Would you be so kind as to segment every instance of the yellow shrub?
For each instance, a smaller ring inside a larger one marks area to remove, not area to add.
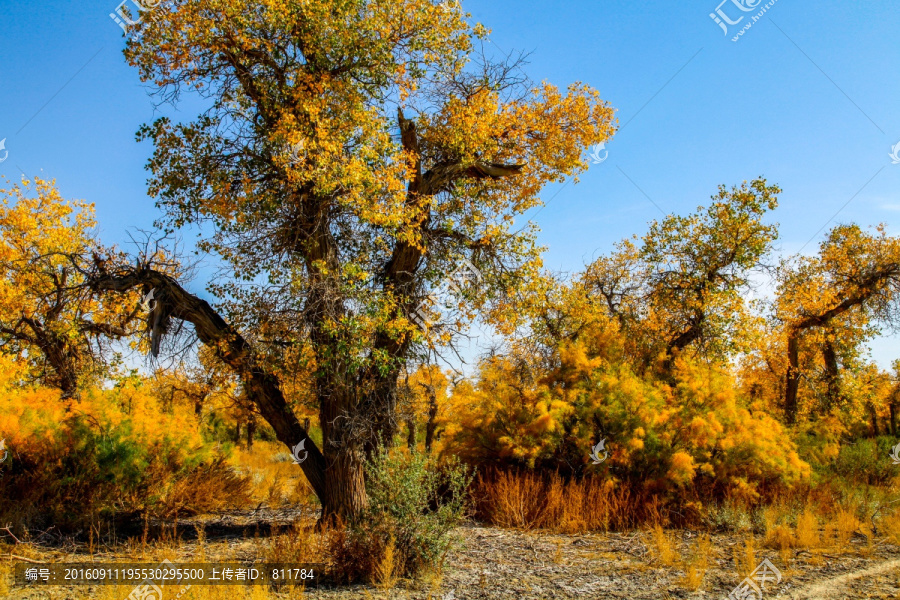
[[[56,389],[18,387],[8,380],[0,382],[5,401],[0,404],[0,439],[5,438],[11,458],[2,465],[4,477],[0,478],[0,494],[6,499],[0,519],[14,523],[18,529],[52,522],[57,528],[78,527],[115,512],[135,513],[146,510],[161,516],[211,510],[232,502],[240,504],[246,501],[246,483],[229,469],[202,438],[194,415],[163,412],[138,378],[126,378],[111,389],[86,389],[76,402],[64,401]]]

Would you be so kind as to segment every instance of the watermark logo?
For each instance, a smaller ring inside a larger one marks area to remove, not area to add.
[[[893,464],[900,465],[900,444],[897,444],[892,450],[890,454]]]
[[[137,585],[130,593],[126,600],[162,600],[163,596],[163,593],[161,588],[151,582],[143,582]]]
[[[442,600],[457,600],[455,596],[455,592],[456,591],[452,590],[442,596]]]
[[[454,12],[458,11],[461,7],[460,0],[446,0],[438,4],[440,9],[446,12]]]
[[[460,265],[448,276],[442,282],[432,293],[415,308],[410,316],[410,320],[424,331],[428,331],[435,323],[431,309],[439,303],[438,296],[447,292],[460,295],[473,281],[480,284],[483,280],[482,273],[468,259],[462,259]]]
[[[9,153],[5,148],[6,137],[5,139],[0,140],[0,151],[4,152],[3,156],[0,159],[0,163],[4,162],[8,157]]]
[[[900,142],[899,142],[891,148],[892,151],[889,155],[892,160],[892,164],[900,164]],[[0,148],[2,148],[2,142],[0,142]]]
[[[0,452],[2,452],[2,456],[0,456],[0,463],[4,462],[8,456],[8,451],[6,450],[5,439],[1,440],[0,441]]]
[[[150,292],[143,297],[140,305],[142,310],[149,312],[153,311],[156,307],[157,303],[154,298],[155,292],[155,288],[150,290]]]
[[[140,29],[135,27],[142,23],[143,19],[143,14],[154,9],[160,4],[161,0],[123,0],[109,16],[115,23],[121,27],[125,35],[130,35],[135,36],[140,33]],[[124,9],[124,6],[130,2],[138,8],[135,12],[136,20],[131,19],[132,11]]]
[[[608,157],[608,150],[605,149],[605,143],[601,143],[592,147],[592,150],[590,154],[593,164],[599,164],[605,161]]]
[[[742,0],[723,0],[716,8],[714,12],[709,14],[710,18],[714,20],[714,22],[722,28],[724,36],[728,34],[728,25],[738,25],[744,18],[744,16],[740,16],[737,20],[731,20],[727,14],[723,11],[722,6],[730,1],[738,7],[738,9],[744,12],[749,12],[753,8],[747,8]]]
[[[600,464],[605,461],[608,457],[608,452],[605,448],[606,439],[603,439],[596,445],[592,449],[592,451],[589,457],[593,460],[592,464],[596,465]],[[603,453],[601,458],[600,454],[601,451]]]
[[[308,456],[308,451],[305,451],[305,439],[299,443],[295,446],[292,449],[293,462],[298,465],[305,461]],[[301,450],[303,452],[303,456],[304,457],[300,458],[300,454]]]
[[[150,579],[145,579],[132,590],[126,600],[163,600],[163,590]],[[151,569],[151,572],[162,573],[171,573],[175,571],[173,563],[167,559],[162,562],[155,569]],[[188,590],[192,587],[189,583],[181,589],[175,598],[179,598]]]
[[[782,574],[767,558],[764,561],[727,596],[727,600],[760,600],[767,583],[772,582],[777,585],[782,579]]]
[[[746,22],[742,28],[731,40],[735,42],[760,19],[778,0],[772,0],[761,6],[763,0],[723,0],[709,16],[722,30],[724,35],[729,35],[729,26],[735,26],[741,24],[747,16],[751,19]],[[757,15],[746,15],[741,13],[749,13],[758,10]],[[733,7],[729,6],[727,12],[723,7],[730,3]]]
[[[296,166],[305,160],[306,154],[305,146],[306,142],[305,140],[301,140],[301,141],[293,145],[288,146],[285,151],[287,158],[288,165],[292,167]]]

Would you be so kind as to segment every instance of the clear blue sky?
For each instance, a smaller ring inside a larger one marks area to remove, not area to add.
[[[726,35],[710,17],[719,0],[672,2],[463,0],[464,8],[493,31],[491,39],[500,49],[531,51],[528,73],[535,81],[547,80],[561,86],[580,80],[596,87],[615,108],[623,128],[607,146],[609,158],[583,175],[579,184],[547,188],[545,198],[550,203],[534,217],[542,229],[548,267],[571,271],[610,249],[615,241],[646,230],[646,223],[665,212],[688,212],[706,201],[720,183],[730,185],[761,175],[785,189],[774,219],[781,224],[780,248],[785,252],[814,251],[827,223],[854,221],[866,226],[884,222],[895,236],[900,209],[900,165],[891,164],[890,148],[900,141],[900,7],[895,0],[871,0],[867,2],[778,0],[736,43],[730,40],[766,2],[742,0],[758,7],[743,13],[729,0],[720,9],[731,20],[747,16]],[[119,3],[115,0],[20,2],[0,0],[0,140],[6,138],[7,159],[0,164],[0,174],[17,181],[24,174],[55,178],[64,195],[96,203],[102,238],[108,243],[126,244],[129,228],[150,228],[157,212],[146,193],[144,165],[151,152],[151,144],[134,142],[136,128],[160,115],[121,53],[125,39],[109,15]],[[883,368],[900,355],[900,337],[875,341],[873,353]],[[184,107],[180,118],[194,117],[189,107]]]

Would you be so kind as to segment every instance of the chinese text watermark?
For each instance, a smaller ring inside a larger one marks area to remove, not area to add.
[[[731,38],[731,42],[737,42],[743,34],[753,26],[778,0],[772,0],[761,6],[763,0],[723,0],[709,16],[723,31],[724,35],[729,35],[729,26],[737,26],[744,22],[743,27]],[[742,14],[757,11],[755,15]],[[744,21],[748,16],[750,20]]]

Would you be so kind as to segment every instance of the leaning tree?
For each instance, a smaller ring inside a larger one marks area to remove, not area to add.
[[[103,247],[92,234],[95,224],[93,206],[80,201],[65,201],[52,182],[36,178],[0,190],[0,353],[25,366],[28,377],[45,386],[58,389],[69,406],[76,402],[83,384],[104,379],[117,358],[109,342],[136,334],[140,322],[138,309],[128,297],[112,294],[91,294],[86,285],[84,263],[90,263],[92,253],[114,254],[116,250]]]
[[[839,357],[855,355],[863,343],[886,328],[895,331],[900,321],[900,238],[888,235],[884,226],[879,226],[874,233],[869,233],[852,224],[835,226],[821,243],[818,255],[810,257],[792,257],[784,261],[778,273],[778,296],[775,307],[775,317],[782,327],[786,357],[786,367],[783,405],[787,422],[794,424],[801,412],[799,397],[801,379],[805,376],[801,362],[805,345],[811,345],[822,354],[825,370],[826,393],[825,408],[837,403],[840,393]]]
[[[217,300],[213,307],[149,264],[97,267],[95,289],[156,289],[152,328],[164,335],[172,321],[189,321],[201,340],[238,374],[247,393],[282,442],[292,447],[302,441],[310,455],[300,465],[323,504],[323,516],[353,517],[367,505],[362,472],[366,452],[395,437],[398,375],[427,337],[412,316],[431,312],[427,293],[466,259],[480,272],[481,283],[456,297],[456,315],[464,320],[478,310],[497,319],[510,319],[509,300],[540,264],[533,228],[514,228],[514,218],[538,204],[542,187],[585,169],[584,148],[607,141],[615,129],[613,111],[592,89],[577,83],[564,92],[548,84],[531,85],[522,74],[522,60],[491,60],[483,26],[470,24],[456,1],[438,5],[426,0],[175,0],[162,2],[148,17],[146,27],[127,44],[126,59],[163,100],[178,103],[186,94],[205,105],[202,113],[192,122],[175,123],[164,118],[142,128],[140,137],[154,141],[149,190],[163,212],[159,225],[171,230],[195,225],[203,235],[198,245],[221,258],[226,277],[209,286]],[[324,438],[320,449],[308,437],[285,398],[284,381],[297,372],[309,373]],[[431,339],[447,342],[447,330],[433,329]]]

